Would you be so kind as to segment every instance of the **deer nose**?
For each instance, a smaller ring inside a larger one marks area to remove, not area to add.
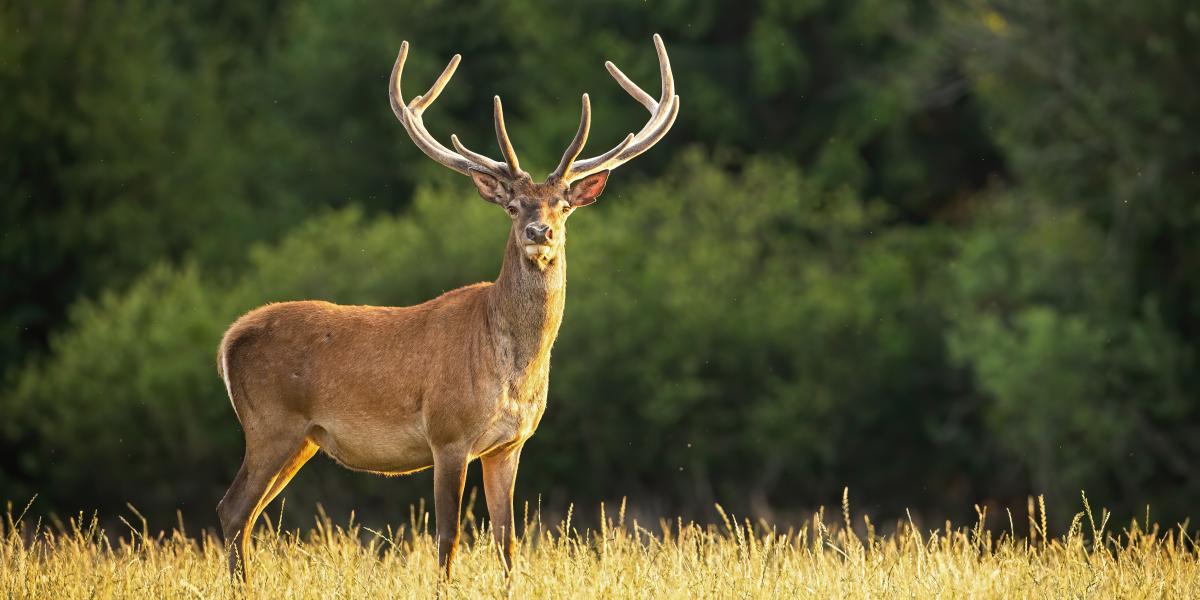
[[[545,243],[553,238],[553,231],[548,225],[541,223],[529,223],[525,229],[526,238],[535,243]]]

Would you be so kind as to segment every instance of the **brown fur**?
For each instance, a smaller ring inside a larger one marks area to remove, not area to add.
[[[433,467],[440,557],[448,572],[456,542],[463,481],[467,462],[482,456],[488,507],[506,565],[511,565],[513,548],[512,490],[520,448],[538,426],[546,404],[551,349],[561,323],[566,291],[565,222],[575,204],[590,203],[602,190],[607,171],[567,186],[527,180],[476,182],[485,198],[503,206],[514,217],[500,273],[495,283],[480,283],[455,289],[425,303],[408,307],[343,306],[315,300],[269,304],[245,314],[228,329],[218,349],[218,371],[228,382],[230,398],[246,436],[246,454],[242,466],[218,510],[230,548],[230,572],[241,573],[252,523],[318,448],[349,469],[398,475]],[[532,246],[525,231],[529,223],[550,227],[546,247]]]

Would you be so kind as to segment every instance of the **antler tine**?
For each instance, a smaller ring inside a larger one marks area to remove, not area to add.
[[[497,140],[508,168],[512,176],[518,176],[524,172],[520,168],[518,158],[507,132],[504,119],[502,103],[499,95],[494,95],[494,117]]]
[[[574,161],[582,151],[586,143],[590,131],[591,115],[590,99],[588,93],[583,93],[582,98],[581,117],[579,127],[573,140],[564,153],[557,167],[547,179],[561,180],[567,176]]]
[[[451,134],[451,140],[452,144],[456,151],[467,158],[498,172],[505,172],[506,166],[505,164],[470,150],[462,144],[456,134]]]
[[[403,41],[392,71],[389,83],[389,101],[394,113],[405,129],[416,146],[425,154],[436,162],[465,175],[469,175],[472,170],[482,171],[497,176],[509,176],[503,164],[468,150],[454,139],[451,140],[461,152],[455,152],[447,148],[435,139],[427,130],[421,117],[422,113],[436,100],[450,80],[461,60],[461,56],[456,54],[432,85],[427,93],[416,97],[408,105],[404,102],[401,86],[401,80],[409,49],[408,41]]]
[[[407,41],[403,41],[400,48],[398,55],[389,79],[389,102],[398,119],[404,124],[407,130],[407,118],[405,114],[407,107],[403,100],[400,81],[405,64],[408,56],[409,45]]]
[[[603,154],[588,160],[576,163],[577,168],[572,171],[571,178],[577,178],[582,174],[586,174],[604,169],[589,167],[589,165],[601,165],[611,160],[622,152],[634,142],[636,138],[635,134],[630,133],[616,146]]]
[[[668,56],[661,38],[658,34],[654,34],[653,39],[655,46],[660,69],[661,87],[661,95],[658,101],[653,100],[649,95],[629,79],[613,65],[610,71],[616,79],[619,73],[618,81],[626,91],[641,103],[652,113],[652,117],[637,134],[639,138],[648,132],[660,126],[661,122],[669,115],[669,110],[661,110],[663,103],[669,101],[675,97],[673,75]]]
[[[441,93],[455,72],[461,60],[461,54],[455,54],[441,74],[426,93],[413,99],[408,107],[417,115],[421,115],[426,108],[434,102]]]
[[[610,61],[605,61],[605,67],[622,88],[636,100],[648,109],[651,114],[655,113],[659,107],[659,103],[627,77],[615,64]]]
[[[653,36],[653,41],[655,46],[660,68],[660,76],[662,81],[661,92],[661,99],[671,98],[675,96],[673,74],[670,64],[669,57],[666,51],[665,46],[660,35],[656,33]]]
[[[631,134],[615,148],[601,155],[573,163],[563,177],[567,181],[573,181],[599,171],[615,168],[646,151],[661,139],[672,126],[678,114],[680,100],[675,90],[672,70],[665,47],[660,36],[656,33],[653,37],[659,64],[662,82],[660,99],[656,100],[638,86],[610,61],[605,62],[606,68],[621,87],[648,110],[652,116],[637,134]]]
[[[677,116],[680,102],[678,96],[674,96],[665,104],[666,108],[654,119],[657,123],[652,128],[650,123],[637,138],[636,142],[627,148],[616,158],[623,162],[632,158],[646,151],[661,139],[671,128]]]
[[[623,89],[632,96],[650,112],[656,114],[660,106],[660,101],[657,101],[642,89],[622,72],[612,61],[605,61],[605,67]],[[666,50],[661,38],[658,34],[654,34],[653,39],[655,45],[660,68],[660,75],[662,82],[660,98],[668,99],[674,96],[674,87],[673,76]]]

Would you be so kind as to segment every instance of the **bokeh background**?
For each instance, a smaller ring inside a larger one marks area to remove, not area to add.
[[[489,96],[501,94],[521,161],[539,178],[552,168],[578,124],[579,92],[593,95],[593,154],[641,127],[646,112],[611,80],[601,64],[610,58],[651,92],[658,89],[652,32],[666,39],[683,103],[678,123],[658,147],[615,173],[605,197],[571,219],[569,302],[554,358],[547,416],[523,455],[517,500],[583,514],[624,497],[639,514],[711,518],[714,501],[737,513],[784,522],[838,501],[847,485],[857,509],[879,517],[974,518],[974,503],[1022,509],[1029,494],[1045,494],[1052,516],[1068,521],[1084,488],[1093,504],[1170,521],[1196,515],[1200,491],[1200,8],[1189,0],[1109,1],[677,0],[595,2],[291,0],[235,1],[0,0],[0,270],[0,497],[21,505],[36,492],[35,512],[123,514],[130,502],[159,526],[215,523],[214,508],[241,461],[241,433],[213,364],[222,330],[242,312],[268,301],[311,298],[358,304],[410,304],[497,273],[509,219],[477,196],[467,180],[427,160],[411,143],[387,106],[386,81],[401,40],[412,42],[406,89],[423,90],[457,51],[463,66],[426,119],[444,144],[454,131],[477,150],[493,147]],[[317,500],[338,518],[352,509],[372,523],[407,518],[410,503],[432,496],[429,473],[392,479],[345,472],[322,456],[289,486],[287,519],[309,524]]]

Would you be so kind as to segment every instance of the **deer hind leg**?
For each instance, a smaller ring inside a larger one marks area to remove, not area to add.
[[[247,438],[247,450],[242,465],[231,486],[217,508],[224,536],[229,552],[229,568],[231,577],[246,580],[245,560],[249,547],[250,535],[254,524],[267,504],[278,495],[296,473],[316,452],[318,446],[305,437],[262,436],[263,443],[257,444]]]

